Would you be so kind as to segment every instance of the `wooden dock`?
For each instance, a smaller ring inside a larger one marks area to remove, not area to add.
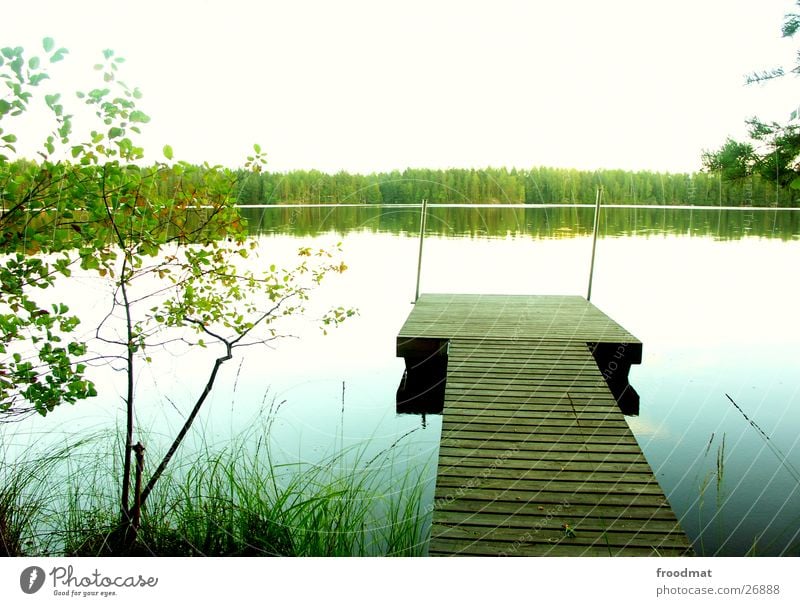
[[[690,545],[614,398],[624,392],[630,363],[641,363],[641,342],[582,297],[422,294],[398,336],[397,354],[405,358],[409,374],[427,366],[446,369],[441,440],[438,462],[430,555],[650,556],[692,554]]]

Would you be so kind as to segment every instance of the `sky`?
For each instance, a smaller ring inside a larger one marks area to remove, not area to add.
[[[42,37],[49,36],[71,51],[66,60],[53,66],[51,88],[63,92],[70,108],[81,109],[71,91],[102,85],[92,67],[107,47],[126,58],[120,78],[144,92],[140,108],[152,117],[141,140],[152,160],[160,160],[162,145],[171,144],[177,159],[238,167],[257,142],[268,154],[268,170],[316,169],[328,172],[367,172],[420,167],[430,168],[503,166],[522,168],[553,166],[593,170],[603,168],[679,172],[699,170],[702,150],[720,147],[727,136],[744,137],[745,119],[753,115],[784,122],[798,103],[797,80],[791,77],[764,85],[744,86],[744,76],[752,71],[792,64],[796,44],[779,36],[783,15],[795,8],[790,0],[623,0],[359,1],[161,1],[28,0],[4,5],[0,25],[0,44],[40,51]],[[32,156],[48,129],[40,113],[24,121],[2,127],[21,134],[20,153]]]

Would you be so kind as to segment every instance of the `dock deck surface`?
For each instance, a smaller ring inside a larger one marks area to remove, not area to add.
[[[634,363],[641,361],[641,342],[582,297],[458,295],[422,295],[398,336],[398,355],[412,356],[440,350],[446,340],[447,364],[442,433],[438,460],[430,555],[512,555],[574,556],[691,555],[690,545],[607,384],[593,353],[598,345],[625,352]]]

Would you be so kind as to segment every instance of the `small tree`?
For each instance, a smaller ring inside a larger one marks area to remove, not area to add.
[[[729,138],[719,150],[703,152],[703,164],[705,169],[717,173],[730,180],[739,180],[756,174],[779,185],[800,189],[800,108],[793,110],[787,123],[765,122],[756,117],[747,120],[750,142],[739,142]],[[787,72],[785,68],[779,67],[749,75],[746,79],[747,84],[760,83],[785,76]],[[800,14],[790,13],[785,16],[782,31],[783,37],[793,38],[800,28]],[[789,73],[800,74],[800,52],[797,52],[797,65],[790,69]],[[800,7],[800,0],[795,3]]]
[[[133,140],[150,118],[136,106],[141,94],[117,79],[122,60],[107,49],[96,68],[102,75],[103,87],[76,94],[93,111],[101,126],[76,143],[70,129],[62,128],[72,120],[52,96],[45,100],[59,120],[58,141],[71,155],[71,162],[51,162],[56,136],[47,139],[41,165],[26,166],[24,171],[2,159],[0,178],[14,185],[3,192],[20,233],[9,241],[13,251],[2,271],[20,274],[14,296],[4,295],[6,340],[25,338],[8,318],[19,309],[30,309],[20,322],[42,333],[32,340],[45,367],[26,366],[20,353],[4,363],[15,376],[31,371],[28,388],[3,401],[6,412],[14,410],[13,397],[25,400],[42,415],[62,402],[74,402],[97,392],[84,376],[87,355],[120,363],[124,371],[126,423],[120,501],[120,526],[128,540],[135,536],[140,509],[187,434],[216,381],[220,367],[242,347],[266,343],[281,336],[275,324],[281,317],[302,313],[310,291],[330,272],[343,272],[347,266],[333,258],[334,251],[300,248],[297,265],[288,269],[253,270],[245,263],[257,243],[250,238],[236,207],[238,173],[221,167],[174,162],[172,148],[164,146],[164,161],[142,168],[144,152]],[[182,426],[139,494],[132,494],[132,456],[135,440],[136,374],[140,365],[150,363],[156,351],[177,342],[215,352],[206,380]],[[52,363],[49,358],[61,338],[52,325],[68,333],[79,323],[63,304],[42,313],[28,295],[33,286],[53,287],[55,274],[67,276],[76,262],[85,271],[95,272],[114,287],[110,311],[94,332],[104,351],[88,352],[86,345],[70,343]],[[339,307],[321,316],[322,327],[336,325],[355,312]],[[244,169],[259,174],[266,157],[257,144]],[[50,393],[41,395],[29,386],[40,384],[42,372],[53,378]],[[41,253],[59,253],[53,260]]]
[[[753,174],[753,170],[757,157],[751,144],[737,142],[729,137],[723,146],[715,152],[703,152],[703,163],[707,170],[718,174],[727,180],[741,180],[749,177]]]

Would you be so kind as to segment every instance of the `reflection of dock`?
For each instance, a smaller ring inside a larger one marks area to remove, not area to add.
[[[690,545],[626,422],[617,401],[638,409],[638,398],[626,382],[631,363],[641,363],[642,343],[580,296],[422,295],[398,335],[397,352],[406,359],[407,377],[399,394],[430,412],[443,405],[444,416],[438,464],[430,554],[435,555],[681,555],[691,553]]]

